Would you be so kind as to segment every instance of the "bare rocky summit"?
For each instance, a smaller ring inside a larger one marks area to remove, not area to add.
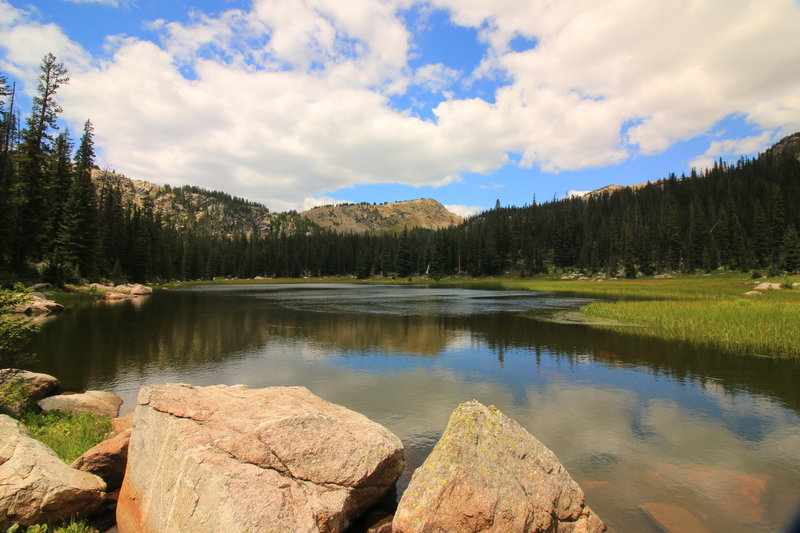
[[[322,400],[303,387],[275,387],[251,390],[243,386],[198,386],[169,384],[146,387],[140,390],[128,455],[128,464],[117,507],[119,533],[142,532],[187,532],[256,531],[328,532],[343,531],[356,518],[388,492],[404,468],[403,447],[397,436],[360,414]]]
[[[307,230],[308,223],[295,213],[273,213],[264,205],[218,191],[211,191],[192,186],[177,187],[163,186],[144,181],[129,178],[124,175],[95,169],[91,175],[99,195],[103,196],[105,190],[118,191],[122,206],[130,203],[142,209],[147,203],[154,212],[160,215],[165,222],[179,230],[196,230],[222,236],[228,236],[240,232],[251,234],[269,235],[285,233],[289,234]]]
[[[463,222],[463,218],[449,211],[437,201],[432,199],[419,199],[416,200],[388,203],[378,205],[366,203],[316,207],[299,214],[321,227],[341,233],[372,233],[416,228],[439,229],[457,225]]]
[[[474,400],[460,405],[451,416],[443,436],[423,465],[416,470],[399,504],[393,523],[394,533],[439,532],[547,532],[598,533],[606,530],[604,523],[585,503],[584,493],[552,452],[518,424],[493,407],[487,407]]]

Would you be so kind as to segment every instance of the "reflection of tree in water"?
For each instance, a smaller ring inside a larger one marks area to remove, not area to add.
[[[128,302],[112,305],[98,303],[71,311],[46,325],[32,347],[39,355],[38,367],[58,376],[66,386],[78,388],[89,380],[114,378],[123,371],[143,372],[148,368],[190,368],[198,365],[221,361],[241,352],[246,348],[261,346],[267,341],[270,333],[258,316],[243,308],[229,307],[222,309],[208,306],[207,301],[189,293],[176,297],[159,295],[134,306]]]
[[[800,413],[800,388],[797,384],[800,373],[800,361],[752,356],[739,356],[721,353],[716,350],[683,343],[662,341],[636,334],[633,328],[629,334],[585,326],[537,321],[524,316],[512,314],[498,314],[466,318],[460,326],[470,330],[472,335],[482,339],[490,349],[499,355],[510,349],[532,349],[535,354],[547,353],[549,357],[564,358],[568,363],[576,364],[580,358],[590,357],[596,361],[616,367],[637,367],[641,370],[648,369],[651,373],[669,376],[679,381],[693,380],[703,384],[711,382],[733,393],[740,391],[766,395],[774,398],[790,409]]]
[[[435,356],[451,348],[461,339],[484,345],[495,354],[501,367],[509,350],[530,350],[533,357],[555,357],[571,365],[587,357],[608,365],[624,367],[636,366],[680,380],[711,380],[731,391],[745,390],[777,398],[795,411],[800,411],[800,387],[796,386],[800,363],[786,360],[732,356],[680,344],[575,325],[540,322],[518,314],[500,313],[466,316],[411,316],[363,313],[333,313],[298,311],[275,305],[265,298],[233,297],[223,291],[213,294],[184,291],[156,295],[137,306],[124,303],[112,306],[97,304],[75,310],[45,325],[32,349],[39,353],[39,369],[58,375],[68,387],[78,388],[89,380],[110,380],[124,371],[142,373],[153,367],[183,369],[254,354],[271,340],[302,340],[340,354],[369,355],[374,353]]]

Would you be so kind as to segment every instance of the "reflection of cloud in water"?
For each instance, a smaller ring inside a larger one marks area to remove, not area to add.
[[[547,305],[548,296],[480,291],[433,290],[417,287],[342,287],[215,288],[159,294],[137,310],[128,305],[81,308],[43,327],[39,351],[46,364],[41,367],[77,388],[107,388],[125,396],[124,413],[133,408],[132,398],[141,384],[175,381],[199,384],[304,385],[327,400],[349,407],[391,428],[408,447],[409,466],[401,486],[435,444],[456,404],[472,399],[497,406],[553,449],[578,481],[588,481],[589,503],[618,531],[649,531],[638,506],[649,501],[671,503],[694,512],[707,507],[715,530],[742,531],[692,484],[698,464],[724,471],[767,476],[765,516],[787,517],[799,491],[800,445],[796,367],[785,361],[738,358],[572,325],[542,323],[511,312],[459,315],[469,307],[518,311],[535,304]],[[385,313],[378,303],[387,294],[401,301],[397,312]],[[313,312],[331,303],[347,311]],[[681,468],[655,468],[656,462]]]

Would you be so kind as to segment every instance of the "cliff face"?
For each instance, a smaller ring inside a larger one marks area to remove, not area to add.
[[[432,199],[420,199],[416,200],[390,203],[378,205],[368,204],[351,204],[317,207],[299,214],[321,227],[342,233],[366,233],[392,231],[415,228],[438,229],[460,224],[464,219],[447,210],[442,204]]]
[[[131,205],[141,208],[148,202],[154,212],[178,230],[193,230],[221,236],[229,236],[235,233],[240,233],[268,235],[275,233],[292,234],[299,231],[308,231],[310,223],[295,213],[271,213],[266,206],[217,191],[210,191],[197,187],[186,186],[178,188],[158,185],[143,181],[128,178],[123,175],[94,169],[91,174],[99,195],[102,196],[104,188],[119,191],[123,205]]]

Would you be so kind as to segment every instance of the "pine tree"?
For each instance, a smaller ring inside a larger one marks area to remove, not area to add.
[[[75,265],[80,275],[86,277],[96,276],[97,264],[98,237],[97,218],[98,214],[96,193],[91,177],[94,153],[93,144],[93,130],[91,122],[87,120],[84,126],[84,131],[76,157],[76,170],[74,179],[71,185],[60,226],[55,261],[61,260]]]
[[[11,255],[13,240],[12,190],[13,170],[12,161],[15,148],[14,143],[16,128],[16,121],[14,108],[15,88],[8,85],[6,77],[0,74],[0,272],[10,269]]]
[[[791,273],[794,273],[800,270],[800,238],[794,226],[789,226],[786,230],[782,239],[781,268]]]
[[[411,254],[408,231],[404,230],[400,238],[395,259],[395,271],[399,277],[404,277],[409,276],[412,272]]]
[[[48,214],[50,207],[47,194],[48,186],[45,168],[47,155],[51,138],[50,131],[58,129],[57,118],[62,109],[55,100],[56,93],[61,86],[69,81],[68,70],[62,63],[57,62],[54,54],[47,54],[42,60],[37,93],[32,100],[32,111],[22,135],[19,164],[21,190],[19,226],[16,233],[18,238],[16,249],[15,266],[24,268],[24,260],[41,257],[44,243],[48,234]]]
[[[50,219],[49,224],[50,234],[46,248],[51,250],[55,245],[73,179],[72,156],[73,146],[68,129],[58,135],[55,141],[50,160],[49,174],[50,178],[49,203],[50,207],[49,211]]]

